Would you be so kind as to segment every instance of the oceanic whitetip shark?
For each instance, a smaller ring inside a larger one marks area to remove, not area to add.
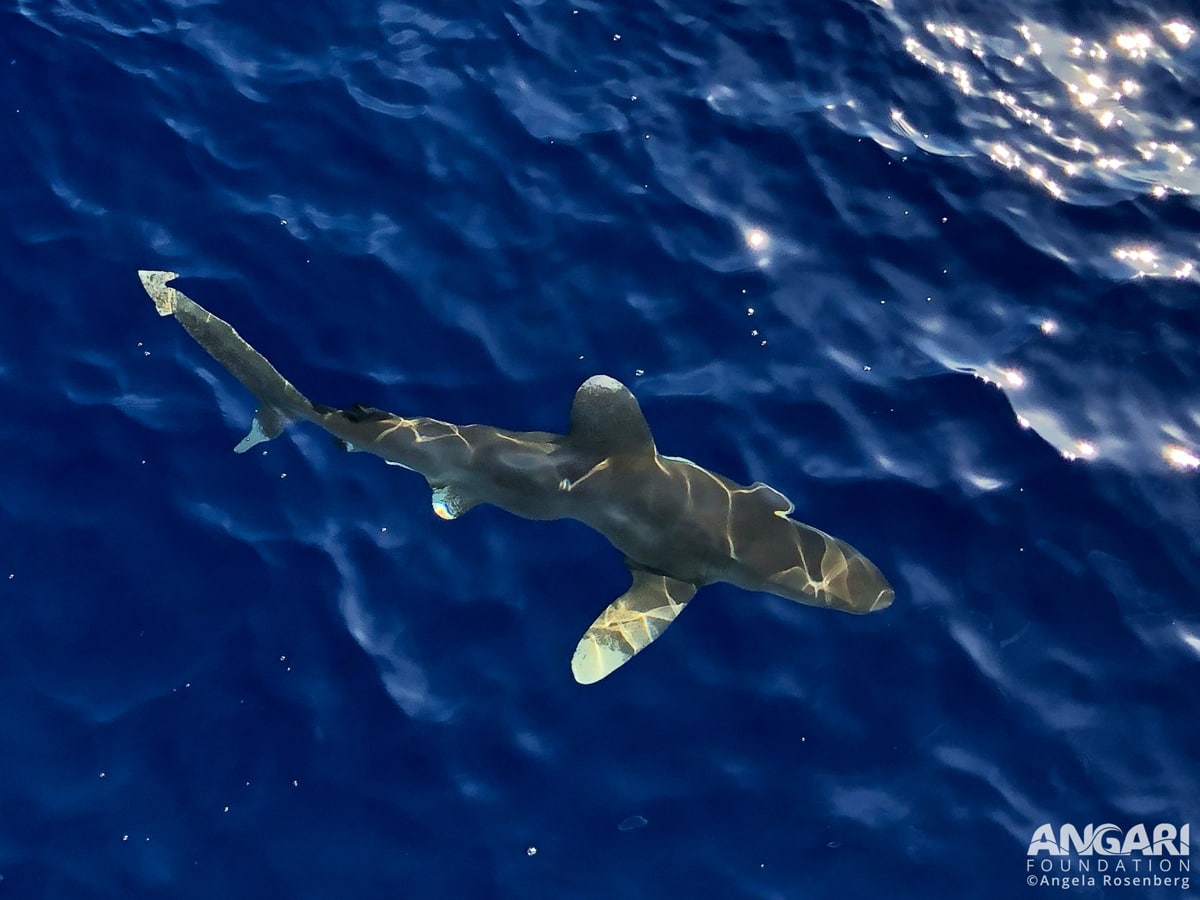
[[[743,486],[684,459],[659,454],[635,397],[618,380],[598,374],[583,382],[573,398],[568,433],[516,432],[483,425],[457,425],[425,417],[410,418],[359,405],[340,409],[310,402],[229,325],[168,284],[179,275],[161,271],[139,271],[140,280],[162,317],[170,315],[215,359],[256,396],[260,404],[248,435],[233,449],[240,453],[278,436],[290,421],[312,422],[334,435],[345,448],[366,451],[424,475],[432,489],[434,513],[450,520],[485,502],[530,519],[576,518],[602,534],[623,555],[632,575],[632,587],[608,606],[582,636],[572,657],[572,672],[579,683],[594,683],[614,671],[660,636],[702,586],[723,581],[751,591],[764,591],[807,604],[862,614],[890,606],[895,594],[877,567],[843,541],[789,518],[794,504],[763,482]]]

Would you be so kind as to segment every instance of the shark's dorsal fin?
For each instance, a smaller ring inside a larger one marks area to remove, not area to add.
[[[654,452],[653,437],[637,402],[627,387],[609,376],[597,375],[586,380],[577,390],[571,407],[569,441],[582,449],[586,449],[602,457],[609,457],[616,454],[637,454]]]
[[[695,585],[634,567],[632,584],[628,591],[608,606],[585,633],[578,644],[572,659],[572,671],[579,684],[590,684],[600,680],[622,665],[655,640],[680,613],[698,589]]]

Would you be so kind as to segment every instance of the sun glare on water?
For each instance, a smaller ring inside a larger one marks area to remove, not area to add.
[[[769,244],[770,240],[766,232],[758,228],[750,228],[745,231],[744,236],[747,246],[752,250],[758,251],[765,250]]]

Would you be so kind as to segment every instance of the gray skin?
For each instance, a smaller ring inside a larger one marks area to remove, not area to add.
[[[624,556],[634,578],[629,590],[606,608],[580,640],[572,661],[573,674],[582,684],[601,680],[658,637],[701,586],[720,581],[806,603],[861,614],[890,606],[895,594],[879,570],[849,544],[787,517],[794,507],[781,493],[760,482],[745,487],[686,460],[659,454],[636,400],[626,387],[608,376],[592,376],[575,392],[568,434],[511,431],[480,425],[460,426],[425,417],[408,418],[362,406],[340,409],[311,403],[231,327],[167,283],[179,276],[171,272],[139,271],[140,280],[162,316],[171,315],[211,355],[255,395],[260,403],[250,433],[234,448],[238,453],[279,435],[289,421],[312,421],[333,435],[349,449],[362,450],[424,475],[432,489],[434,512],[451,520],[478,504],[489,503],[529,519],[577,518],[605,536]]]

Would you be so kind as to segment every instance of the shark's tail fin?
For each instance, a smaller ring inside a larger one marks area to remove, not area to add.
[[[244,438],[235,445],[234,452],[243,453],[255,446],[278,437],[289,423],[293,420],[276,407],[264,405],[257,410],[252,421],[250,429]]]
[[[173,272],[140,270],[138,274],[144,288],[154,302],[160,316],[173,316],[198,343],[256,396],[260,402],[249,433],[234,449],[240,454],[260,443],[277,437],[289,422],[297,419],[310,420],[318,415],[311,402],[278,372],[269,361],[248,344],[228,323],[208,311],[168,284],[179,276]]]

